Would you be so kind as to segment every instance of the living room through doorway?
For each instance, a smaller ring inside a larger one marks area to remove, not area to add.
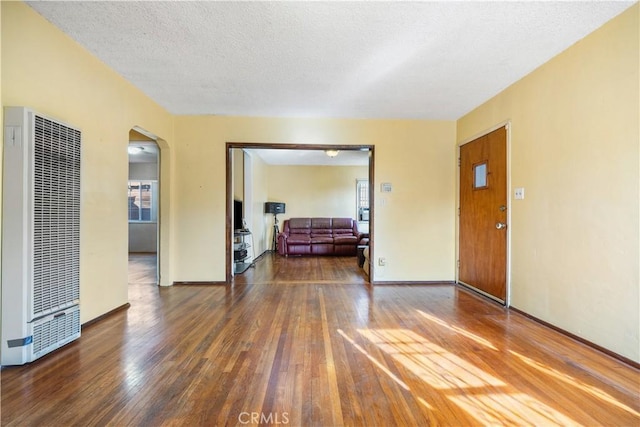
[[[231,283],[233,276],[233,203],[239,196],[243,199],[248,198],[253,210],[244,220],[251,231],[254,244],[255,260],[271,252],[273,215],[265,215],[262,209],[257,209],[267,202],[284,202],[287,207],[286,214],[278,217],[281,225],[288,217],[350,217],[358,220],[358,212],[356,202],[356,182],[363,179],[374,183],[374,145],[328,145],[294,144],[237,143],[228,142],[227,147],[227,214],[226,275],[227,283]],[[344,169],[335,169],[331,172],[325,172],[323,168],[333,166],[346,166],[350,157],[364,160],[361,170],[348,185],[350,194],[347,201],[343,194],[326,187],[335,174],[343,173]],[[233,168],[238,168],[237,153],[240,151],[245,153],[244,158],[255,164],[247,167],[257,170],[257,174],[247,173],[240,174]],[[370,251],[372,251],[375,232],[373,208],[374,204],[372,186],[368,187],[370,205],[369,218]],[[252,193],[246,195],[238,190],[238,180],[242,181],[248,176],[252,177],[250,182],[242,182],[242,192],[249,188]],[[266,168],[270,168],[271,192],[264,184],[267,179]],[[320,177],[316,182],[306,183],[305,175],[315,175]],[[318,168],[319,172],[308,173],[303,171],[307,168]],[[336,151],[338,156],[329,157],[328,152]],[[354,256],[355,273],[358,267]],[[321,159],[319,163],[314,163],[314,159]],[[281,171],[290,168],[285,172]]]

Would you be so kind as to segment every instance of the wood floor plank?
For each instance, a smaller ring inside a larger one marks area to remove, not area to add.
[[[133,257],[130,278],[130,307],[83,329],[81,339],[31,364],[1,369],[1,425],[6,426],[201,426],[224,425],[360,426],[385,425],[640,425],[640,371],[452,284],[371,286],[353,257],[282,257],[270,253],[228,286],[191,285],[166,288],[155,287],[154,256]]]

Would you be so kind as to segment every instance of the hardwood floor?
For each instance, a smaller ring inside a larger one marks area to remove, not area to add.
[[[390,425],[640,425],[639,371],[454,285],[400,285],[371,287],[355,265],[355,258],[336,259],[335,269],[329,259],[283,258],[268,254],[231,286],[188,285],[160,288],[143,279],[130,284],[130,307],[84,329],[80,340],[29,365],[2,369],[2,426],[132,425],[137,426],[290,425],[295,426]]]
[[[264,263],[259,258],[255,268],[248,269],[245,273],[235,276],[234,280],[236,284],[242,283],[263,284],[291,284],[312,283],[319,284],[323,283],[342,284],[363,284],[368,283],[368,278],[363,269],[357,267],[357,260],[354,256],[333,257],[329,256],[307,257],[286,257],[278,256],[272,253],[266,253]]]
[[[157,255],[154,253],[130,253],[129,255],[128,284],[139,284],[143,283],[157,285]]]

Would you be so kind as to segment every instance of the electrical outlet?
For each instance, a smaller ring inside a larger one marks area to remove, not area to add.
[[[524,198],[525,192],[523,187],[519,187],[514,189],[514,198],[517,200],[523,200]]]

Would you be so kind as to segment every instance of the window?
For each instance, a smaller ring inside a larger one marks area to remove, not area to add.
[[[128,218],[130,222],[157,222],[157,210],[158,188],[157,181],[129,181],[128,186]]]
[[[487,163],[485,160],[484,162],[478,163],[473,165],[473,174],[474,178],[473,187],[475,189],[484,189],[488,188],[488,178]]]
[[[356,191],[357,197],[357,217],[359,222],[369,222],[369,184],[368,180],[357,180],[357,187]]]

